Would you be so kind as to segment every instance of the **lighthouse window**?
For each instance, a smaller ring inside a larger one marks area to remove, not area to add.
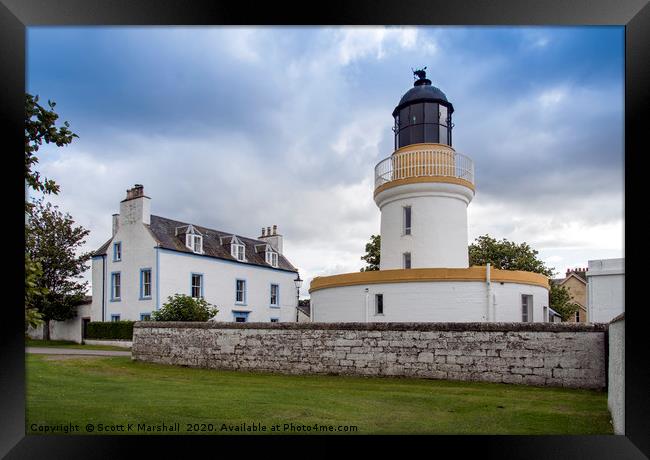
[[[383,294],[376,294],[375,297],[375,314],[378,315],[383,315]]]
[[[532,295],[522,295],[522,322],[533,322],[532,313]]]
[[[404,212],[404,225],[403,234],[406,235],[411,235],[411,206],[407,206],[403,208]]]
[[[411,143],[423,143],[424,141],[424,124],[417,124],[415,125],[410,127],[411,133]]]
[[[439,143],[438,128],[438,124],[433,124],[428,123],[424,125],[424,142],[429,143]]]
[[[448,138],[448,128],[445,126],[441,125],[439,126],[440,130],[439,143],[449,145]]]
[[[448,111],[446,106],[445,106],[441,104],[439,106],[439,123],[446,126],[447,124]]]
[[[424,108],[423,104],[416,104],[412,106],[411,107],[410,113],[411,119],[411,124],[416,124],[423,123],[424,121],[424,114],[423,112]]]
[[[404,269],[410,269],[411,267],[411,253],[409,252],[405,252],[407,253],[403,253],[403,261]]]
[[[399,113],[400,129],[404,128],[408,126],[409,122],[409,107],[404,107],[406,108],[401,109]]]
[[[434,103],[427,102],[423,105],[425,105],[425,120],[423,120],[427,123],[437,123],[438,117],[438,104]]]

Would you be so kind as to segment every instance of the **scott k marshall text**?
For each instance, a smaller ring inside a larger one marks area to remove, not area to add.
[[[359,427],[352,425],[330,425],[314,424],[308,425],[296,423],[275,424],[269,426],[259,423],[223,424],[201,423],[190,424],[185,423],[185,432],[216,432],[233,433],[284,432],[302,433],[309,432],[313,433],[334,432],[357,432]],[[181,433],[181,423],[162,423],[157,424],[137,423],[113,424],[89,423],[84,426],[86,433],[148,433],[160,432]],[[33,423],[29,427],[31,432],[41,434],[64,434],[81,432],[80,425],[71,423],[54,425],[41,425]]]

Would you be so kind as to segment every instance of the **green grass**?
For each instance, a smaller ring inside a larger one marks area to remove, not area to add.
[[[108,345],[93,345],[79,344],[71,341],[57,340],[48,340],[50,341],[31,339],[26,339],[25,344],[28,347],[46,347],[61,348],[76,349],[97,350],[120,351],[129,351],[131,348]]]
[[[498,384],[399,378],[375,378],[307,375],[303,376],[187,368],[134,362],[128,357],[54,357],[46,355],[27,355],[27,433],[38,433],[32,425],[78,424],[83,435],[87,424],[139,424],[181,423],[181,433],[186,433],[186,424],[211,423],[218,434],[222,424],[234,425],[260,423],[270,430],[272,425],[356,425],[358,434],[612,434],[606,392]]]

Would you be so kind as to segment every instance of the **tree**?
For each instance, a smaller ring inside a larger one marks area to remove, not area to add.
[[[47,294],[47,289],[38,286],[38,281],[42,275],[42,268],[40,263],[32,261],[26,252],[25,257],[25,332],[29,327],[36,328],[43,323],[42,314],[36,309],[35,304],[38,299]]]
[[[196,298],[182,294],[176,294],[173,296],[169,296],[167,302],[163,304],[162,309],[152,312],[151,319],[155,321],[200,321],[204,322],[209,320],[215,316],[218,312],[218,308],[213,308],[204,298]]]
[[[75,226],[72,217],[59,211],[58,207],[40,200],[33,200],[31,217],[26,226],[26,253],[31,260],[40,263],[42,274],[32,281],[35,288],[41,290],[44,294],[35,296],[26,294],[30,299],[30,306],[40,313],[45,323],[44,332],[44,339],[49,341],[49,328],[51,320],[62,321],[76,317],[76,308],[81,302],[85,295],[87,283],[78,281],[88,267],[86,264],[93,253],[76,254],[85,241],[89,231],[80,226]]]
[[[53,180],[41,177],[39,172],[33,169],[38,161],[36,154],[43,142],[48,144],[53,143],[58,146],[64,146],[70,144],[74,138],[79,136],[69,130],[69,122],[64,122],[63,128],[54,126],[59,116],[54,112],[55,102],[48,101],[49,110],[40,105],[38,95],[34,96],[26,93],[25,98],[26,109],[25,114],[25,183],[27,187],[45,194],[58,194],[60,188]],[[42,275],[42,268],[38,261],[33,261],[26,252],[25,263],[25,310],[26,330],[30,327],[36,327],[42,323],[42,316],[33,304],[38,299],[42,299],[47,290],[40,285],[39,279]],[[34,206],[25,199],[25,212],[28,217],[31,213]]]
[[[60,147],[70,144],[74,138],[79,136],[69,130],[69,124],[66,120],[63,127],[54,126],[59,116],[54,112],[55,102],[48,100],[49,110],[39,104],[39,95],[33,96],[26,92],[25,129],[25,175],[26,185],[34,190],[47,194],[58,194],[60,188],[53,180],[42,177],[34,168],[38,160],[36,153],[44,142],[48,144],[53,143]],[[32,205],[26,202],[27,213]]]
[[[368,271],[374,271],[379,270],[380,264],[380,255],[381,235],[371,235],[370,240],[365,247],[366,254],[360,258],[369,264],[360,270],[361,272]]]
[[[469,245],[469,262],[470,266],[477,265],[482,266],[490,263],[492,267],[504,270],[520,270],[543,274],[549,278],[553,275],[553,268],[546,267],[543,261],[537,258],[538,251],[534,250],[526,243],[517,244],[505,239],[498,241],[488,235],[478,236],[475,242]]]
[[[557,284],[551,283],[551,288],[549,294],[549,306],[560,315],[563,321],[566,321],[580,308],[578,304],[574,302],[569,291],[565,286],[561,286]]]

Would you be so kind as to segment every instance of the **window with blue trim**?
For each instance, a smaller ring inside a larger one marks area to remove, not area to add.
[[[122,253],[121,248],[121,242],[115,242],[113,246],[113,261],[121,261],[121,257]]]
[[[111,301],[119,301],[121,298],[121,272],[114,272],[111,276]]]
[[[247,322],[248,318],[249,312],[245,312],[233,311],[234,321],[237,322]]]
[[[246,281],[241,279],[237,279],[236,282],[236,302],[239,303],[245,303],[246,301]]]
[[[152,278],[151,269],[141,269],[140,274],[140,299],[146,299],[151,298],[152,286]]]
[[[121,316],[119,315],[121,314],[112,314],[111,316],[111,320],[112,322],[116,322],[120,321]]]
[[[270,295],[270,305],[273,306],[278,306],[279,304],[279,285],[275,284],[271,284]]]
[[[203,274],[191,274],[191,296],[195,298],[199,298],[203,297],[203,284],[202,282],[203,278]]]
[[[271,317],[270,322],[274,323],[275,322],[279,322],[279,318],[275,317],[273,318],[272,319]]]
[[[140,316],[140,320],[143,321],[150,321],[151,319],[151,313],[141,313]]]

